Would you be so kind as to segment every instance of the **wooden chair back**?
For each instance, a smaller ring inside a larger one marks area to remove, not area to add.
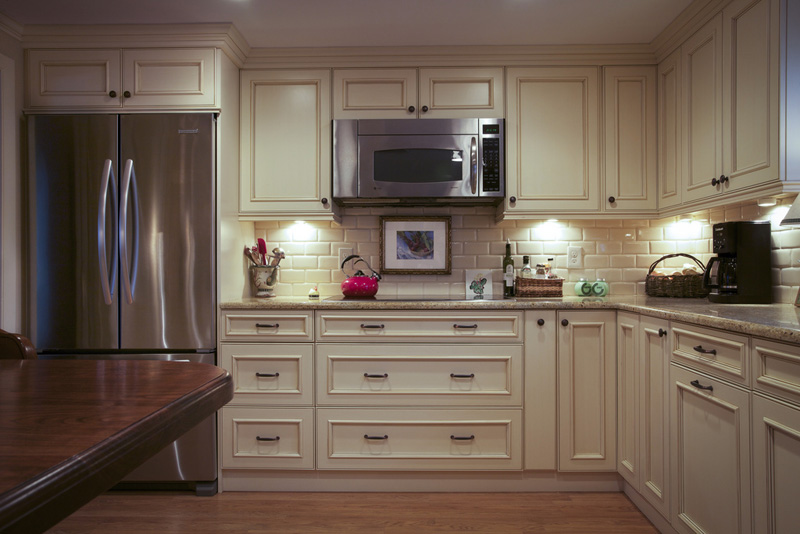
[[[36,349],[29,339],[21,335],[8,332],[0,329],[0,359],[37,359]]]

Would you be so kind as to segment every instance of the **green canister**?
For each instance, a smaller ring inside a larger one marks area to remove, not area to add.
[[[592,283],[585,278],[580,278],[574,287],[575,294],[578,296],[590,296],[592,293]]]
[[[597,280],[592,284],[591,289],[592,294],[599,297],[606,296],[609,292],[609,285],[603,278]]]

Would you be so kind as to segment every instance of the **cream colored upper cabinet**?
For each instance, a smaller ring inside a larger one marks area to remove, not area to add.
[[[216,50],[209,48],[194,49],[101,49],[62,50],[34,49],[28,51],[28,85],[26,106],[31,109],[61,108],[84,109],[124,109],[147,108],[189,109],[212,108],[216,106]]]
[[[504,113],[503,96],[503,68],[438,68],[334,69],[333,112],[335,119],[394,118],[502,118]]]
[[[558,465],[560,471],[613,471],[617,470],[616,451],[616,340],[615,313],[611,311],[558,311],[558,394],[559,458]]]
[[[649,66],[617,66],[604,68],[605,186],[605,211],[611,212],[628,211],[654,211],[657,205],[656,190],[657,171],[656,148],[656,68]]]
[[[508,68],[506,136],[507,151],[505,217],[509,218],[550,213],[564,213],[599,212],[600,177],[599,144],[598,71],[597,67],[529,67],[531,68]]]
[[[330,71],[325,69],[313,70],[263,70],[241,71],[241,126],[240,218],[254,220],[262,218],[285,219],[332,219],[331,178]]]
[[[682,187],[681,100],[681,53],[678,49],[661,62],[658,66],[658,174],[658,208],[664,208],[680,204]]]

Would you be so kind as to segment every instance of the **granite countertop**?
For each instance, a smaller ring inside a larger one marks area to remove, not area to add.
[[[305,297],[278,297],[266,299],[254,298],[222,302],[221,310],[450,310],[474,310],[478,309],[505,310],[554,309],[613,309],[633,312],[668,320],[674,320],[787,342],[800,343],[800,309],[790,304],[752,305],[713,304],[704,299],[687,299],[623,296],[585,298],[581,297],[493,300],[427,300],[418,297],[407,300],[374,300],[370,299],[326,300],[326,296],[318,300],[310,300]]]

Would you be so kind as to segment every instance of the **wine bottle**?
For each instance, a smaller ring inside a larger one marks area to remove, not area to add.
[[[504,298],[514,298],[514,277],[515,273],[514,268],[514,261],[511,255],[511,247],[510,240],[507,239],[505,254],[503,261],[503,294]]]

